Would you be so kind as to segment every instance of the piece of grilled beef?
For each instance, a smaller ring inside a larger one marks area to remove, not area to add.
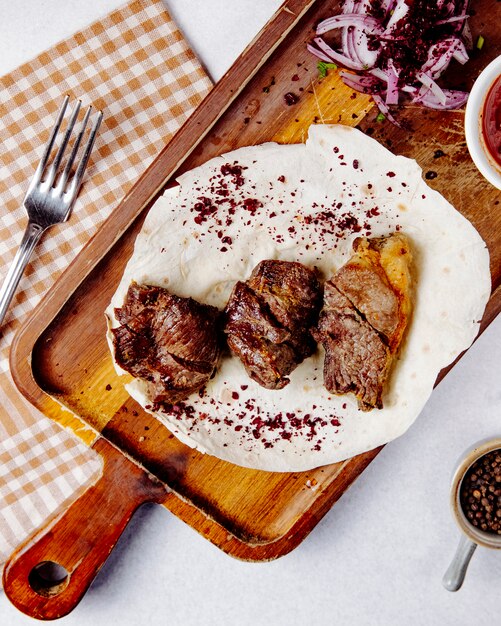
[[[257,265],[247,282],[237,282],[226,307],[225,331],[230,349],[242,362],[249,376],[267,389],[281,389],[290,382],[287,377],[303,360],[314,352],[316,346],[308,329],[316,322],[321,304],[321,289],[314,271],[296,262],[265,260]]]
[[[412,257],[407,237],[400,232],[385,237],[371,238],[358,237],[353,244],[354,254],[344,266],[340,268],[332,279],[337,287],[353,304],[376,330],[383,335],[390,348],[391,352],[395,352],[400,344],[411,312],[411,279],[410,268]]]
[[[312,331],[315,338],[323,344],[326,354],[324,364],[324,385],[331,393],[342,394],[353,392],[357,396],[360,409],[365,410],[382,407],[382,388],[387,375],[391,357],[389,349],[379,334],[360,314],[353,305],[336,287],[331,280],[324,284],[324,304],[316,330]]]
[[[330,392],[338,394],[353,392],[358,400],[359,408],[367,411],[375,407],[382,408],[382,397],[383,389],[409,320],[412,308],[411,291],[412,284],[410,268],[412,260],[408,239],[402,233],[395,233],[386,237],[374,238],[357,238],[353,245],[355,253],[324,286],[324,303],[317,328],[311,331],[316,340],[322,343],[326,352],[324,367],[324,384]]]
[[[112,330],[116,362],[123,369],[146,383],[146,393],[153,403],[176,403],[205,385],[214,371],[220,354],[219,323],[220,312],[214,307],[200,303],[190,298],[181,298],[160,287],[143,285],[132,282],[129,288],[122,307],[115,309],[115,316],[120,325]]]

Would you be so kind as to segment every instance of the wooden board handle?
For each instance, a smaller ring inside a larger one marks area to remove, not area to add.
[[[107,558],[137,508],[145,502],[162,502],[166,496],[166,488],[103,439],[98,439],[94,447],[104,458],[103,474],[97,483],[91,487],[61,516],[51,525],[38,532],[21,546],[9,559],[4,569],[3,584],[6,595],[19,610],[32,617],[48,620],[64,616],[76,607]]]

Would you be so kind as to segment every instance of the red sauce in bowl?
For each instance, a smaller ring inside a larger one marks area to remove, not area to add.
[[[498,166],[501,166],[501,75],[494,82],[490,88],[484,102],[482,121],[482,128],[484,140],[487,150]]]

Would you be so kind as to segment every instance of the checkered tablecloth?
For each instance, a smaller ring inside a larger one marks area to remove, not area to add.
[[[40,414],[22,398],[12,382],[8,367],[8,351],[14,332],[63,270],[109,214],[210,89],[211,83],[160,0],[137,0],[130,2],[0,79],[0,282],[14,257],[27,221],[22,202],[29,181],[39,160],[65,93],[73,100],[82,99],[83,108],[90,104],[104,111],[104,119],[80,194],[69,222],[51,229],[38,246],[0,331],[0,565],[20,542],[100,475],[100,458],[70,433]]]

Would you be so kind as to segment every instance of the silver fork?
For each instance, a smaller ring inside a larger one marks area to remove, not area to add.
[[[22,241],[0,291],[0,325],[1,325],[27,264],[35,247],[42,235],[49,227],[67,220],[77,197],[102,118],[102,111],[98,112],[74,175],[70,176],[90,115],[92,107],[88,107],[64,169],[60,172],[60,166],[79,113],[81,101],[77,102],[72,112],[60,146],[50,166],[47,168],[52,150],[68,105],[70,97],[66,96],[58,115],[57,120],[23,202],[28,214],[28,223]]]

